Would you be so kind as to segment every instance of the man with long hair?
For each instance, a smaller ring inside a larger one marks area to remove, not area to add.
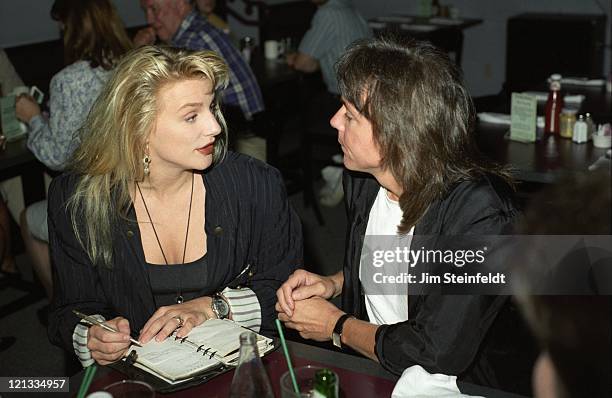
[[[393,373],[400,374],[408,367],[418,364],[430,372],[456,375],[482,384],[515,389],[515,379],[504,386],[499,379],[500,369],[493,369],[488,354],[500,351],[494,346],[512,341],[491,337],[496,319],[507,303],[507,296],[461,295],[441,294],[437,285],[418,292],[413,287],[404,285],[405,291],[386,294],[377,293],[367,277],[369,269],[362,255],[366,248],[365,237],[382,236],[423,238],[432,235],[431,245],[442,244],[444,236],[497,235],[509,227],[517,213],[512,200],[512,180],[507,171],[482,159],[475,146],[473,105],[457,66],[444,54],[429,44],[394,38],[378,38],[354,43],[340,59],[336,69],[343,104],[331,120],[344,154],[344,165],[349,171],[343,175],[348,221],[344,268],[332,276],[321,276],[302,270],[297,270],[277,292],[279,317],[290,328],[296,329],[305,338],[323,341],[333,339],[336,346],[346,346],[376,361]],[[327,300],[342,294],[341,310]],[[503,372],[516,370],[505,364]],[[415,267],[428,267],[422,260]]]

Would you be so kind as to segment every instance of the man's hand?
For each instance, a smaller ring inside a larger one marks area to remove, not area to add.
[[[177,337],[181,338],[185,336],[196,326],[202,324],[205,320],[215,317],[212,308],[212,301],[211,297],[205,296],[182,303],[169,306],[160,307],[151,317],[144,326],[139,337],[139,341],[144,344],[151,340],[154,336],[156,341],[162,341],[175,331],[178,327]]]
[[[288,65],[288,66],[292,67],[294,66],[297,55],[297,53],[293,52],[292,53],[288,53],[286,56],[286,61]]]
[[[340,293],[341,289],[341,285],[337,286],[334,280],[334,276],[330,277],[322,276],[298,268],[277,291],[277,299],[276,310],[279,312],[284,312],[291,317],[295,305],[295,301],[304,300],[313,297],[320,297],[324,299],[329,299]]]
[[[99,365],[106,365],[115,362],[123,357],[130,345],[130,328],[128,319],[117,317],[104,323],[120,332],[118,333],[108,331],[99,326],[95,325],[89,328],[87,339],[87,347],[91,352],[92,357]]]
[[[138,31],[134,37],[133,42],[136,47],[147,45],[151,45],[155,43],[156,39],[156,35],[155,31],[153,27],[146,27]]]
[[[311,73],[317,71],[320,67],[319,63],[317,59],[307,54],[298,51],[297,53],[288,54],[286,58],[287,64],[297,70],[303,72],[307,73]]]
[[[301,337],[318,341],[325,341],[330,340],[335,326],[338,320],[344,313],[330,302],[320,297],[314,297],[312,298],[295,302],[295,308],[292,316],[288,316],[284,313],[279,313],[278,318],[285,323],[286,327],[293,329],[299,332]]]
[[[23,122],[29,123],[32,118],[42,113],[38,104],[34,99],[34,98],[26,94],[22,94],[17,97],[15,108],[16,113],[16,117]]]

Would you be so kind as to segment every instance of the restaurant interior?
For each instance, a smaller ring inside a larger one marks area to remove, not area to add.
[[[610,194],[610,126],[612,122],[612,0],[549,0],[492,2],[487,0],[350,0],[365,19],[374,37],[390,33],[429,42],[447,53],[461,70],[478,115],[474,130],[478,149],[487,159],[510,167],[517,182],[515,195],[520,211],[527,211],[538,196],[565,179],[579,179],[589,175],[601,176],[602,185],[585,194],[585,207]],[[232,149],[263,160],[281,172],[290,202],[301,220],[304,239],[304,268],[320,275],[330,275],[342,270],[347,236],[347,214],[339,181],[331,182],[325,170],[342,169],[341,148],[328,119],[304,124],[304,110],[316,90],[325,90],[321,72],[303,73],[288,65],[282,53],[297,49],[317,10],[316,0],[216,0],[215,14],[227,22],[230,37],[243,55],[248,52],[249,63],[261,89],[266,110],[255,121],[252,135],[229,135]],[[0,153],[0,186],[8,206],[11,248],[19,275],[0,275],[0,377],[71,377],[70,393],[75,394],[84,374],[75,356],[50,343],[46,331],[49,304],[43,286],[34,272],[20,232],[20,215],[24,208],[45,198],[50,181],[61,173],[42,164],[28,148],[24,134],[5,143]],[[64,67],[64,49],[57,25],[48,15],[54,0],[8,0],[0,2],[0,44],[26,87],[36,86],[48,98],[52,77]],[[296,366],[316,362],[339,368],[341,396],[390,396],[398,378],[354,351],[341,355],[330,343],[303,339],[297,332],[287,329],[286,336],[291,343]],[[546,116],[552,74],[558,74],[566,106],[573,108],[569,137],[542,138],[539,121],[522,131],[514,119],[520,118],[519,93],[530,93],[537,116]],[[516,388],[510,391],[474,385],[470,380],[457,383],[462,394],[499,397],[543,396],[533,389],[530,371],[514,382]],[[138,0],[112,0],[131,38],[148,23]],[[508,334],[520,334],[525,359],[535,366],[539,342],[525,325],[506,324],[500,326]],[[217,396],[226,396],[231,378],[226,374],[208,382]],[[576,138],[576,126],[589,116],[592,140]],[[280,53],[268,56],[267,42],[283,43]],[[275,389],[281,372],[276,369],[267,371]],[[600,213],[609,218],[612,203],[604,202]],[[107,376],[105,382],[122,379],[120,375]],[[518,303],[510,309],[520,318]],[[511,367],[517,358],[509,358],[506,366]],[[175,396],[188,396],[193,388]],[[601,349],[610,352],[610,341]],[[367,382],[359,378],[360,372],[366,374]],[[204,388],[198,396],[207,396]]]

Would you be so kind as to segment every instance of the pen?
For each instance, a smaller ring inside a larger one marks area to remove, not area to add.
[[[80,318],[91,325],[97,325],[108,331],[116,333],[119,333],[119,331],[92,317],[92,316],[84,314],[76,310],[71,311]],[[142,343],[141,343],[137,340],[131,337],[130,336],[130,341],[134,344],[139,346],[142,347]]]

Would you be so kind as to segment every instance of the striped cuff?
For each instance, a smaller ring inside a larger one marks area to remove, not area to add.
[[[72,337],[73,341],[73,347],[76,355],[78,359],[83,367],[87,367],[93,364],[94,360],[92,359],[90,350],[87,347],[87,341],[89,326],[84,323],[78,323],[75,327]],[[91,317],[93,317],[100,321],[105,321],[105,318],[100,315],[96,314]]]
[[[229,304],[232,315],[232,319],[241,326],[251,329],[256,332],[259,332],[261,325],[261,309],[259,301],[256,295],[251,289],[247,288],[231,289],[233,288],[226,287],[221,293]]]

